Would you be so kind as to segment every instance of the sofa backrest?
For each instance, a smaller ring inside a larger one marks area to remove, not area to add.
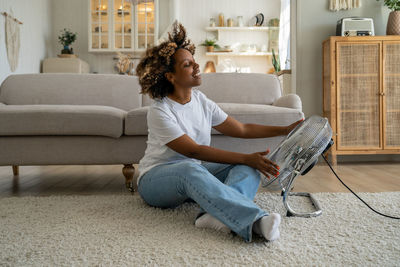
[[[129,110],[140,107],[142,103],[142,96],[139,94],[140,88],[137,77],[133,76],[106,74],[63,74],[65,73],[49,74],[26,74],[10,75],[2,84],[0,88],[0,102],[11,105],[29,105],[33,104],[62,105],[96,105],[109,106],[125,110]]]
[[[256,73],[202,73],[202,84],[196,88],[201,91],[210,99],[217,103],[237,103],[260,104],[271,104],[282,95],[280,82],[276,75]],[[143,105],[147,107],[151,102],[150,98],[145,94],[143,97]]]

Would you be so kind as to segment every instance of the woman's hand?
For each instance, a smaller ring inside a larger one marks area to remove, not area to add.
[[[284,135],[287,135],[299,124],[304,121],[304,119],[300,119],[302,120],[297,121],[294,123],[286,127],[286,134]]]
[[[269,179],[270,179],[270,175],[272,175],[276,177],[279,175],[279,166],[265,157],[270,151],[268,148],[265,152],[258,152],[250,154],[247,154],[245,161],[245,164],[258,170],[263,174]]]

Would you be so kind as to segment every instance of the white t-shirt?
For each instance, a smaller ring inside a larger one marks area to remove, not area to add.
[[[189,158],[167,147],[166,144],[182,135],[186,134],[199,145],[210,145],[211,137],[211,128],[224,122],[228,115],[215,103],[198,90],[192,89],[191,101],[183,105],[166,97],[160,100],[156,100],[150,107],[147,114],[148,132],[148,137],[147,146],[144,157],[139,161],[139,178],[149,170],[157,165],[185,160],[200,163],[200,160]]]

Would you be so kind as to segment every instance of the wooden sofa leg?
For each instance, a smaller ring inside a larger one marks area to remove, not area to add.
[[[136,188],[135,184],[134,186],[133,176],[134,178],[135,169],[132,164],[124,164],[123,171],[122,169],[123,174],[125,177],[125,183],[127,188],[130,192],[134,192]]]
[[[17,165],[12,165],[13,173],[14,177],[15,176],[19,175],[19,166]]]

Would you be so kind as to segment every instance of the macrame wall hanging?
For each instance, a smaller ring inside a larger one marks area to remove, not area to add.
[[[358,8],[361,7],[361,0],[329,0],[329,10],[333,11],[346,10],[354,8]]]
[[[5,24],[5,31],[6,35],[5,37],[6,43],[7,55],[11,71],[14,72],[16,69],[18,65],[19,56],[20,42],[20,32],[19,25],[23,23],[14,18],[12,12],[9,12],[12,14],[9,14],[5,12],[1,13],[4,15],[6,19]]]
[[[17,69],[19,56],[20,39],[19,38],[19,25],[23,23],[15,18],[14,17],[12,11],[11,11],[9,15],[6,11],[2,13],[6,19],[6,38],[7,56],[11,71],[13,72]]]

